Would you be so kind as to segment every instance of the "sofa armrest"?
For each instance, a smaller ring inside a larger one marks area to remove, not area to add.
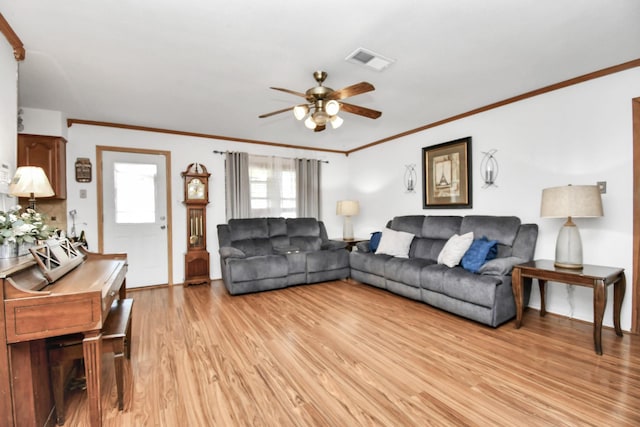
[[[246,258],[246,254],[242,251],[239,249],[233,247],[227,246],[223,247],[220,247],[219,252],[220,255],[222,259],[231,258]]]
[[[358,242],[356,245],[357,251],[359,252],[368,253],[366,252],[371,252],[370,247],[370,241],[368,240],[366,241]]]
[[[519,257],[512,256],[510,257],[498,258],[488,261],[480,268],[479,273],[485,275],[491,275],[502,276],[511,275],[514,266],[518,264],[528,261]]]
[[[332,240],[327,240],[322,243],[321,248],[323,250],[329,250],[344,249],[347,247],[347,243],[342,241]]]

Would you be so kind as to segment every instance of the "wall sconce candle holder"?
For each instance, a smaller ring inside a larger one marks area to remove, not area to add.
[[[497,151],[495,148],[487,152],[482,152],[484,156],[480,166],[480,170],[482,178],[484,184],[482,188],[487,188],[491,186],[496,186],[495,182],[497,178],[499,170],[498,163],[494,155]]]
[[[409,165],[405,165],[406,170],[404,176],[404,185],[407,193],[414,193],[417,179],[417,174],[415,168],[415,164],[411,164]]]

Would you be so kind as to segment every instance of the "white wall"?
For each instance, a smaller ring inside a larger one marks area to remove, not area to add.
[[[68,135],[65,115],[62,112],[49,110],[21,107],[23,123],[23,130],[19,133],[38,135],[57,136],[61,136],[67,139]]]
[[[607,181],[607,193],[603,197],[605,217],[595,219],[579,218],[575,220],[582,234],[585,263],[624,267],[627,275],[628,290],[623,305],[621,322],[623,329],[631,329],[632,240],[632,98],[640,97],[640,69],[636,68],[512,104],[351,154],[349,160],[351,196],[361,201],[361,214],[354,219],[355,235],[365,236],[384,227],[386,221],[394,216],[410,214],[445,215],[490,214],[519,216],[525,222],[535,222],[540,228],[535,258],[554,259],[555,239],[564,220],[539,218],[541,192],[543,188],[569,184],[594,184],[598,181]],[[473,209],[423,209],[421,178],[415,194],[406,194],[402,186],[405,165],[415,163],[420,178],[422,173],[421,148],[468,136],[472,136]],[[552,283],[547,286],[547,311],[589,321],[593,321],[592,292],[587,288]],[[483,189],[479,169],[484,150],[497,149],[495,156],[499,164],[498,186]],[[610,289],[604,323],[612,326],[612,289]],[[529,305],[539,309],[540,302],[536,286]]]
[[[173,283],[182,283],[184,276],[184,254],[186,250],[186,211],[183,203],[183,183],[180,173],[185,170],[188,164],[196,162],[204,164],[211,174],[209,194],[210,202],[207,209],[207,241],[211,259],[211,278],[221,278],[216,225],[226,222],[224,198],[224,157],[212,151],[244,151],[256,154],[311,158],[327,160],[329,164],[322,164],[322,195],[321,218],[325,223],[330,236],[341,236],[341,218],[335,216],[336,201],[346,196],[347,159],[344,155],[208,139],[167,134],[74,124],[68,130],[67,157],[67,210],[77,209],[76,227],[78,232],[84,228],[89,244],[97,245],[97,195],[95,171],[97,145],[165,150],[171,152],[171,166],[173,246]],[[93,179],[91,183],[79,183],[75,181],[74,163],[77,157],[89,157],[93,166]],[[80,199],[80,189],[87,190],[87,198]]]
[[[0,168],[5,165],[8,171],[11,179],[15,170],[17,145],[17,76],[18,66],[13,53],[13,49],[6,40],[4,36],[0,36],[0,92],[2,95],[0,97]],[[0,210],[4,211],[16,203],[15,199],[4,195],[8,190],[7,182],[0,183]]]

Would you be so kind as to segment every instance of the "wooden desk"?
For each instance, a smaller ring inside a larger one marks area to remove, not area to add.
[[[623,336],[620,324],[620,313],[626,287],[626,280],[623,268],[619,268],[591,265],[586,265],[581,269],[572,269],[556,268],[552,260],[535,260],[527,263],[516,265],[512,273],[512,284],[516,307],[516,328],[520,328],[522,323],[523,305],[523,288],[525,280],[538,279],[541,299],[540,316],[544,316],[546,312],[545,303],[545,286],[547,281],[559,282],[574,285],[589,287],[593,289],[594,327],[593,335],[594,339],[595,351],[598,355],[602,355],[601,333],[602,329],[602,322],[607,300],[607,286],[614,285],[614,303],[613,312],[615,332],[619,336]]]

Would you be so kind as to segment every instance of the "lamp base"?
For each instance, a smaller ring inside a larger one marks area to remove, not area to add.
[[[350,240],[354,238],[353,232],[353,228],[351,218],[351,216],[344,216],[343,235],[343,239],[348,240]]]
[[[556,244],[555,260],[554,265],[559,268],[576,269],[583,269],[583,255],[581,237],[577,226],[569,217],[559,232]]]

